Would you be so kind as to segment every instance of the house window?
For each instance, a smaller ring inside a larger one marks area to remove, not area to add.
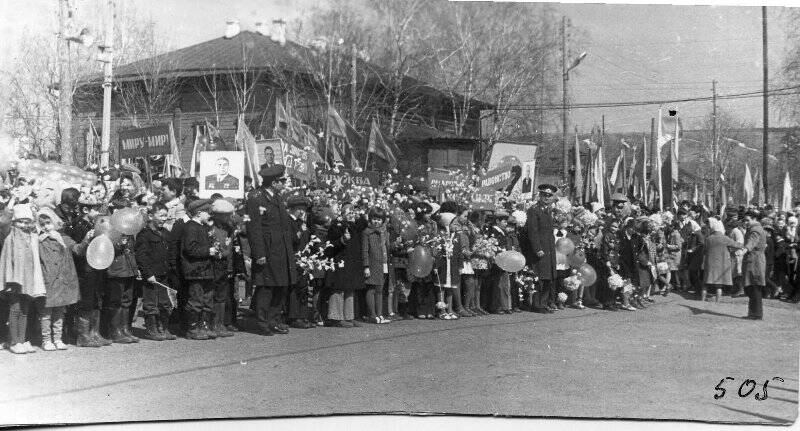
[[[442,168],[446,169],[465,168],[470,168],[473,163],[473,150],[455,149],[428,149],[428,166],[431,168]]]

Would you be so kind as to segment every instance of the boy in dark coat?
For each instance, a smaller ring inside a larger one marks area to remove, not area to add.
[[[553,197],[557,191],[557,187],[547,184],[543,184],[538,187],[539,195],[536,204],[529,209],[527,213],[526,231],[530,247],[528,248],[530,255],[526,257],[526,261],[536,273],[540,281],[539,289],[534,295],[534,301],[533,308],[535,312],[544,313],[550,313],[554,312],[548,306],[551,300],[555,297],[553,284],[556,274],[555,239],[553,235],[553,220],[551,212],[551,205],[553,201]]]
[[[137,263],[143,279],[146,283],[143,287],[142,305],[145,316],[145,338],[156,341],[172,340],[177,338],[169,332],[168,326],[169,318],[172,308],[167,289],[157,283],[168,284],[168,263],[171,253],[168,232],[164,228],[164,223],[167,218],[168,208],[162,203],[155,203],[149,212],[150,219],[146,228],[137,235],[134,248]]]
[[[186,306],[186,317],[188,325],[187,338],[198,340],[206,340],[215,336],[208,326],[213,323],[214,269],[214,260],[219,258],[220,252],[218,248],[214,247],[211,228],[208,224],[210,217],[211,203],[204,199],[198,199],[189,204],[187,210],[191,218],[183,227],[181,241],[181,263],[185,279],[188,285],[188,300]]]

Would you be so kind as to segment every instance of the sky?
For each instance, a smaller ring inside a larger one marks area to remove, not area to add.
[[[717,91],[719,95],[761,90],[761,11],[760,7],[578,4],[559,4],[559,8],[571,21],[575,30],[569,44],[571,54],[587,53],[587,57],[570,75],[568,89],[571,101],[578,103],[656,100],[711,96],[712,80],[717,79]],[[253,29],[256,21],[280,18],[292,20],[306,16],[312,8],[325,6],[326,0],[229,0],[223,1],[175,0],[133,2],[138,13],[154,20],[170,46],[183,47],[221,36],[228,18],[238,19],[243,29]],[[4,36],[0,41],[0,70],[7,70],[13,65],[15,45],[28,33],[55,34],[56,24],[56,0],[0,0],[0,31]],[[606,130],[610,132],[649,131],[650,118],[658,115],[658,104],[649,106],[594,109],[574,109],[570,111],[570,128],[577,126],[580,132],[587,132],[605,116]],[[769,64],[771,77],[775,78],[787,48],[785,27],[787,21],[783,7],[769,7]],[[732,113],[755,126],[761,126],[761,98],[719,100],[718,109]],[[665,109],[677,109],[686,128],[700,127],[704,118],[711,110],[711,101],[663,105]],[[76,20],[97,21],[93,16],[105,0],[71,0],[77,9]],[[780,125],[779,111],[772,110],[771,125]],[[780,83],[772,78],[772,86],[779,87]]]

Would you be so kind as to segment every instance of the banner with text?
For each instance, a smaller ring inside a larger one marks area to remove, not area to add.
[[[156,126],[119,131],[119,159],[129,159],[159,155],[166,155],[171,154],[170,140],[169,135],[169,126],[166,124]]]
[[[357,172],[353,170],[343,170],[341,169],[337,172],[330,170],[323,170],[318,175],[318,181],[319,181],[335,189],[349,189],[354,186],[371,187],[378,187],[380,183],[380,174],[376,171],[367,171]]]

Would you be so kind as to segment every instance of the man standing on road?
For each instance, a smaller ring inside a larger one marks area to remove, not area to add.
[[[540,313],[553,313],[552,309],[547,306],[554,301],[554,288],[553,283],[556,277],[556,266],[555,241],[551,208],[553,197],[557,190],[555,186],[547,184],[543,184],[538,187],[539,195],[536,204],[527,211],[526,229],[529,243],[529,256],[525,256],[528,263],[539,277],[540,283],[538,291],[534,293],[533,302],[533,311]]]
[[[747,319],[760,320],[763,318],[763,312],[762,301],[766,287],[766,260],[764,252],[766,248],[766,235],[764,230],[758,221],[758,212],[751,210],[745,213],[744,218],[744,223],[747,230],[745,236],[744,246],[746,251],[743,261],[743,271],[745,290],[749,298]]]
[[[254,190],[248,195],[246,207],[250,220],[247,224],[247,234],[251,249],[253,283],[256,288],[256,315],[259,329],[263,335],[284,334],[288,333],[288,326],[281,322],[280,318],[289,286],[297,282],[293,230],[285,201],[281,194],[286,182],[285,165],[275,165],[258,172],[262,179],[261,187]]]

